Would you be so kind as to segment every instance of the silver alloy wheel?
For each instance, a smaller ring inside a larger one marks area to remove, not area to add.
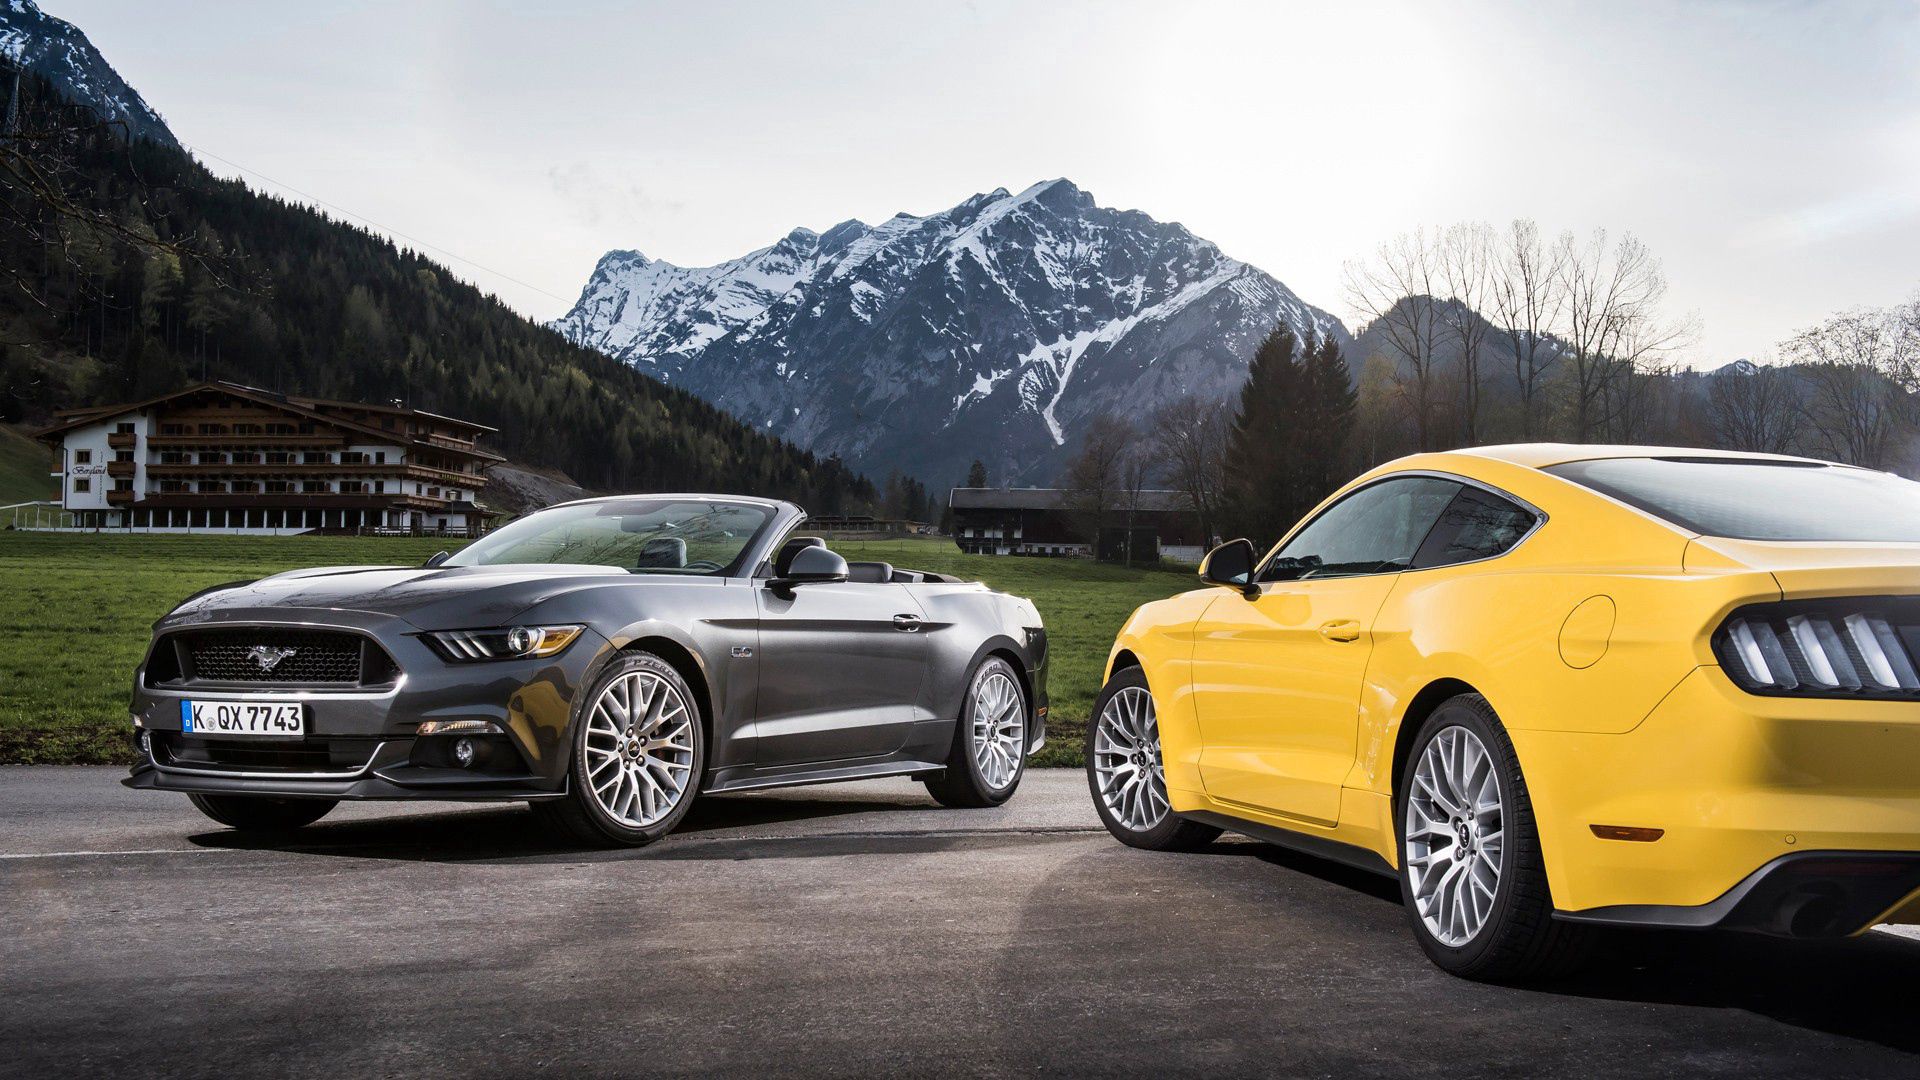
[[[1130,831],[1147,832],[1159,824],[1169,812],[1157,726],[1157,716],[1151,695],[1144,687],[1126,686],[1111,696],[1097,719],[1094,753],[1094,770],[1103,803],[1113,818]]]
[[[1463,726],[1444,727],[1426,746],[1414,771],[1406,803],[1404,854],[1417,911],[1428,931],[1444,945],[1458,948],[1473,940],[1491,914],[1503,865],[1503,810],[1494,761],[1477,735]]]
[[[1024,750],[1025,704],[1020,689],[1004,671],[995,670],[976,683],[973,691],[971,736],[974,759],[984,784],[996,792],[1010,784],[1018,772]]]
[[[693,714],[674,685],[651,671],[633,671],[614,680],[601,693],[589,716],[585,739],[586,773],[595,801],[616,822],[631,829],[652,826],[670,813],[687,794],[693,761]]]

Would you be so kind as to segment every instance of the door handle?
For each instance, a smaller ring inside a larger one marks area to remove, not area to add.
[[[917,632],[921,628],[922,622],[920,616],[909,614],[899,614],[892,617],[893,629],[909,633]]]
[[[1321,625],[1317,630],[1324,639],[1336,642],[1352,642],[1358,640],[1362,632],[1362,625],[1356,620],[1332,620]]]

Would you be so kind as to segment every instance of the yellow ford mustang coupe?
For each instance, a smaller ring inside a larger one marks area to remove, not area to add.
[[[1125,844],[1190,850],[1229,830],[1398,875],[1416,937],[1439,966],[1466,977],[1509,980],[1571,967],[1595,926],[1740,929],[1800,937],[1853,935],[1880,922],[1920,922],[1920,483],[1877,472],[1798,458],[1682,449],[1529,444],[1414,456],[1374,469],[1329,498],[1263,558],[1243,539],[1215,548],[1200,570],[1211,587],[1141,606],[1118,635],[1088,738],[1088,776],[1102,821]]]

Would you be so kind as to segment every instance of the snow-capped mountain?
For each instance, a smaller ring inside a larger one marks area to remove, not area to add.
[[[0,62],[23,68],[49,78],[67,99],[91,107],[102,120],[125,123],[128,135],[177,148],[179,144],[162,119],[114,69],[81,30],[66,21],[43,13],[32,0],[0,0]]]
[[[1098,207],[1092,196],[1061,178],[1012,194],[1000,189],[923,218],[902,213],[876,227],[850,220],[821,233],[798,228],[770,246],[713,267],[684,268],[623,249],[603,256],[573,309],[552,324],[565,335],[687,389],[769,432],[878,476],[897,468],[937,486],[959,479],[973,458],[985,459],[997,481],[1040,482],[1054,479],[1090,419],[1109,410],[1142,420],[1163,402],[1190,392],[1225,398],[1238,391],[1256,344],[1283,318],[1298,331],[1349,339],[1341,324],[1256,267],[1235,260],[1178,224],[1158,222],[1144,213]]]

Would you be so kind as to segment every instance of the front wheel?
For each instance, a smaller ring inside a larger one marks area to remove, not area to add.
[[[253,796],[190,794],[188,800],[208,818],[242,832],[263,833],[283,832],[309,825],[323,817],[337,805],[337,801],[328,799],[293,799]]]
[[[568,791],[564,797],[530,804],[536,814],[572,841],[603,846],[644,846],[663,838],[677,826],[690,807],[704,764],[704,733],[695,697],[680,674],[666,661],[651,653],[633,652],[613,661],[590,688],[584,713],[575,721]]]
[[[1571,971],[1583,960],[1592,936],[1588,928],[1555,921],[1529,795],[1511,742],[1489,703],[1478,694],[1464,694],[1442,703],[1422,726],[1411,753],[1399,795],[1402,893],[1418,942],[1434,962],[1454,975],[1486,981],[1520,980]]]
[[[996,656],[985,659],[974,671],[945,770],[924,782],[931,795],[944,807],[981,808],[1000,805],[1010,799],[1024,772],[1026,761],[1028,704],[1018,673],[1006,660]]]
[[[1085,755],[1088,779],[1098,815],[1112,836],[1130,846],[1152,850],[1193,851],[1206,847],[1221,834],[1221,829],[1185,820],[1172,813],[1165,784],[1155,704],[1141,668],[1130,667],[1114,673],[1095,702],[1094,722],[1089,725]]]

